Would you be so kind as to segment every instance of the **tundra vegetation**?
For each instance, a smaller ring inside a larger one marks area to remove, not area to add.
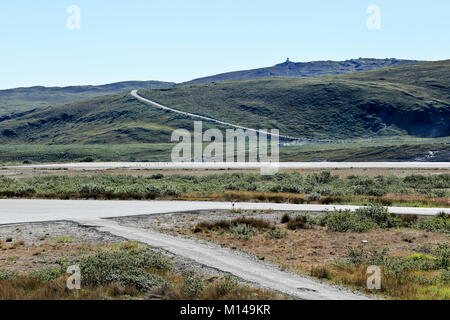
[[[280,173],[270,176],[245,173],[199,175],[164,175],[160,173],[149,176],[117,175],[51,175],[28,177],[16,177],[0,176],[0,197],[19,198],[93,199],[180,199],[203,200],[246,201],[335,204],[360,204],[379,203],[383,205],[449,207],[450,187],[450,174],[421,175],[415,174],[403,177],[393,176],[379,176],[351,175],[343,177],[324,171],[320,173],[307,174],[295,173]]]
[[[268,260],[277,263],[282,267],[308,274],[325,281],[350,287],[372,294],[376,294],[395,299],[450,299],[449,267],[450,247],[448,240],[450,233],[450,216],[443,212],[432,218],[421,218],[413,215],[399,216],[389,214],[387,209],[379,205],[371,205],[352,212],[347,210],[337,210],[318,215],[287,213],[283,214],[278,221],[261,219],[245,216],[236,219],[197,223],[191,230],[179,230],[179,232],[193,235],[257,255],[261,259]],[[366,286],[368,276],[366,272],[370,265],[378,265],[382,272],[381,290],[369,290]]]
[[[311,268],[311,275],[331,280],[336,283],[361,288],[365,287],[367,279],[366,271],[368,266],[372,265],[376,265],[380,267],[382,271],[381,289],[379,293],[395,298],[406,299],[439,299],[446,300],[450,299],[450,266],[449,262],[450,252],[450,247],[448,242],[438,244],[432,248],[418,248],[416,253],[405,256],[400,256],[390,255],[388,247],[381,251],[374,249],[367,249],[362,246],[354,247],[349,248],[347,258],[342,260],[338,260],[328,266]]]
[[[432,150],[432,161],[448,161],[450,154],[449,137],[439,138],[393,137],[345,140],[345,143],[338,142],[322,143],[295,144],[281,142],[280,151],[280,161],[403,161],[425,160],[429,158]],[[167,140],[160,143],[131,143],[125,144],[117,142],[113,144],[74,144],[70,143],[45,145],[41,144],[0,144],[0,164],[23,164],[81,162],[105,162],[124,161],[137,162],[159,161],[166,162],[171,160],[171,153],[174,143],[168,143],[169,139],[167,134]],[[186,123],[180,128],[189,127]],[[209,144],[205,142],[204,147]]]
[[[171,259],[161,254],[150,251],[147,247],[134,242],[126,242],[97,246],[84,246],[68,256],[58,258],[52,262],[52,266],[34,266],[31,271],[21,273],[9,270],[0,270],[0,300],[39,299],[148,299],[205,299],[218,300],[222,299],[233,300],[241,299],[245,300],[262,299],[279,299],[283,297],[273,292],[250,287],[239,282],[231,276],[209,276],[194,270],[178,270]],[[67,267],[74,264],[79,265],[81,273],[81,290],[68,290],[65,285],[68,278],[66,273]],[[2,252],[16,252],[18,247],[26,247],[25,250],[34,250],[35,246],[28,246],[23,241],[19,244],[15,243],[9,245],[0,240],[0,248]],[[8,259],[7,263],[12,265],[20,258],[18,253],[14,259]],[[59,248],[64,251],[71,250],[67,246]],[[42,264],[46,264],[45,260],[40,260]]]

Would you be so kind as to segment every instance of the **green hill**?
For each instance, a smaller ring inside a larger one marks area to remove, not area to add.
[[[410,135],[421,137],[450,136],[450,60],[417,64],[380,70],[343,75],[302,79],[276,78],[178,86],[162,89],[140,90],[141,95],[172,107],[225,120],[240,125],[257,128],[278,128],[282,134],[300,137],[344,139],[359,137]],[[152,107],[137,100],[125,93],[82,100],[55,107],[46,107],[21,114],[0,118],[0,144],[87,144],[168,143],[173,130],[177,128],[192,129],[193,120],[184,116]],[[204,122],[205,129],[214,124]]]
[[[81,99],[129,91],[133,89],[156,88],[168,87],[173,85],[173,83],[154,81],[128,81],[96,86],[80,86],[58,87],[44,87],[40,86],[25,88],[19,88],[4,90],[0,90],[0,116],[10,113],[24,112],[36,108],[72,102]]]
[[[15,116],[10,119],[0,119],[0,144],[102,144],[113,143],[113,144],[170,142],[172,132],[179,127],[193,131],[193,121],[178,114],[150,107],[140,102],[126,93],[111,95],[87,99],[55,107],[47,107],[24,114]],[[209,124],[205,123],[204,128],[210,128]]]
[[[450,60],[446,60],[343,75],[301,79],[285,78],[274,78],[177,86],[160,90],[139,90],[142,96],[181,110],[209,116],[252,128],[278,128],[282,134],[299,137],[318,138],[336,138],[343,139],[357,137],[408,135],[423,137],[450,136]]]

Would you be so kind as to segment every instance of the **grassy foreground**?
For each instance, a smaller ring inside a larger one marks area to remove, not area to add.
[[[52,267],[41,267],[35,264],[31,271],[21,273],[0,269],[0,300],[58,300],[69,299],[92,300],[119,299],[123,300],[136,299],[165,299],[176,300],[180,299],[225,300],[240,299],[244,300],[261,299],[279,299],[283,297],[275,293],[246,286],[240,283],[231,276],[207,278],[193,271],[189,272],[180,272],[175,268],[171,259],[157,253],[153,253],[146,247],[135,242],[129,242],[94,246],[90,245],[76,246],[70,246],[70,239],[64,239],[64,245],[53,244],[51,248],[45,247],[49,252],[48,259],[52,260],[54,256],[63,252],[71,254],[55,260]],[[28,245],[23,241],[12,242],[8,243],[0,241],[0,258],[6,255],[8,267],[13,266],[21,257],[21,253],[32,250],[38,255],[46,255],[46,251],[42,246]],[[66,283],[68,276],[65,272],[67,267],[74,264],[79,265],[81,273],[81,290],[67,290]],[[40,264],[45,264],[47,260],[41,260]]]
[[[350,287],[369,294],[375,294],[394,299],[434,299],[446,300],[450,299],[450,246],[448,240],[450,233],[450,217],[444,214],[431,218],[419,218],[415,216],[392,216],[382,206],[370,206],[353,212],[347,211],[339,211],[329,212],[322,216],[313,216],[306,214],[285,214],[277,221],[259,218],[257,213],[247,218],[244,211],[239,218],[218,220],[201,222],[190,228],[180,228],[178,232],[211,241],[256,255],[260,259],[274,262],[283,268],[310,275],[325,281]],[[367,288],[367,268],[374,265],[381,269],[381,290],[371,290]]]

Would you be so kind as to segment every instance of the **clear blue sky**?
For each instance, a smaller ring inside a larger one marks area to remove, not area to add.
[[[342,60],[361,57],[391,57],[430,60],[450,59],[450,0],[444,0],[313,0],[309,1],[297,0],[220,0],[38,0],[2,0],[0,4],[0,88],[37,85],[58,85],[97,84],[128,80],[160,80],[180,82],[194,78],[223,72],[267,66],[284,61],[288,56],[292,61],[331,60]],[[380,30],[369,30],[366,25],[368,5],[380,6],[382,22]],[[66,27],[67,9],[71,4],[81,8],[81,30],[71,30]]]

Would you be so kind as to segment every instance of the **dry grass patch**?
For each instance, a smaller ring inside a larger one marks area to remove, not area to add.
[[[194,233],[201,232],[207,230],[211,231],[212,230],[219,230],[221,229],[226,230],[230,230],[234,227],[241,225],[245,225],[261,230],[268,229],[272,229],[272,224],[269,222],[261,219],[244,217],[240,217],[232,220],[221,220],[213,222],[204,221],[197,224],[194,229]]]
[[[67,290],[66,285],[67,278],[63,277],[47,282],[33,278],[25,277],[21,277],[11,280],[0,280],[0,300],[93,300],[116,299],[122,299],[125,297],[132,297],[139,298],[139,293],[134,287],[124,287],[116,283],[99,287],[85,286],[80,290]]]
[[[155,293],[170,300],[189,300],[193,299],[198,300],[272,300],[289,299],[287,296],[262,289],[251,287],[244,284],[240,284],[236,279],[231,276],[202,278],[191,273],[183,275],[171,272],[167,272],[162,275],[172,285],[159,288]]]
[[[386,269],[382,267],[381,286],[381,290],[371,290],[367,289],[367,271],[368,265],[363,264],[358,265],[322,266],[318,269],[312,269],[310,274],[318,278],[328,280],[333,283],[350,287],[364,292],[370,294],[380,295],[385,298],[389,298],[409,300],[446,300],[450,299],[450,284],[437,280],[439,277],[439,271],[405,271],[401,277],[389,273]]]

